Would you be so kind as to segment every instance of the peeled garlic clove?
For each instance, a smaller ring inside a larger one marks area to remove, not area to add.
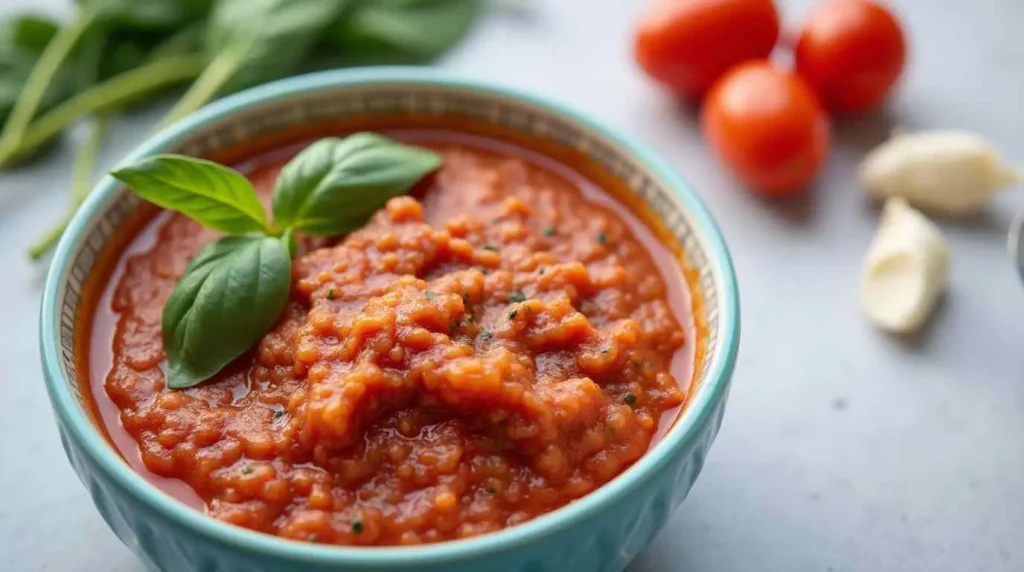
[[[869,153],[860,166],[860,181],[872,196],[880,198],[902,197],[917,207],[948,215],[965,215],[981,210],[998,191],[1020,182],[1018,173],[1004,165],[994,147],[976,135],[961,131],[936,131],[912,133],[901,132]]]
[[[921,213],[911,208],[902,198],[891,198],[885,203],[879,228],[867,254],[861,278],[861,305],[869,320],[880,329],[895,333],[910,333],[919,329],[927,320],[945,289],[948,281],[949,253],[947,243],[937,227]]]

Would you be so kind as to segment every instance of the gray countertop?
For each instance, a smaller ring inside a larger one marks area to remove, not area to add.
[[[1014,0],[907,0],[897,3],[911,34],[911,65],[899,95],[886,114],[837,124],[831,158],[813,193],[799,204],[768,205],[742,189],[712,162],[700,138],[694,116],[644,80],[632,64],[628,45],[640,0],[535,0],[529,13],[494,13],[441,66],[469,75],[515,85],[564,100],[640,137],[668,158],[694,184],[720,222],[734,254],[742,292],[743,340],[724,427],[695,488],[653,545],[634,562],[629,571],[1024,571],[1024,292],[1008,261],[1003,238],[1013,213],[1024,209],[1020,190],[1001,196],[986,217],[944,226],[953,254],[950,292],[927,333],[912,342],[894,340],[871,330],[858,311],[856,287],[861,258],[877,224],[877,212],[865,202],[853,176],[858,159],[895,126],[969,128],[992,138],[1008,156],[1024,161],[1024,43],[1020,40],[1024,3]],[[36,321],[44,268],[30,264],[23,254],[27,244],[65,208],[73,146],[64,145],[38,164],[0,176],[0,360],[4,373],[0,388],[0,554],[2,570],[135,572],[142,567],[105,526],[63,455],[39,369]],[[102,159],[108,167],[142,138],[160,113],[123,117],[114,130]],[[3,0],[0,16],[25,8],[67,9],[62,0]],[[814,1],[782,1],[787,21],[796,21]]]

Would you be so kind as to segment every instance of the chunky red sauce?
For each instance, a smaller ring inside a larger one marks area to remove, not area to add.
[[[419,544],[473,536],[509,527],[567,504],[609,481],[642,456],[684,402],[695,358],[690,298],[679,264],[651,231],[628,210],[572,170],[523,149],[451,133],[420,131],[392,135],[442,151],[446,165],[411,197],[394,198],[365,228],[330,246],[308,244],[293,266],[293,294],[284,314],[258,346],[208,383],[182,392],[164,389],[160,317],[164,302],[192,256],[214,236],[183,216],[159,215],[124,251],[93,319],[89,365],[97,403],[105,425],[127,461],[163,489],[226,522],[285,537],[327,543],[369,545]],[[241,165],[261,192],[267,195],[288,153],[272,153]]]

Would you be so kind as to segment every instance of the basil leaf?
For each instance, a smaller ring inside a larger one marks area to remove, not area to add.
[[[164,208],[179,211],[207,227],[217,230],[239,234],[250,232],[273,233],[267,221],[265,212],[250,182],[237,171],[210,161],[177,155],[159,155],[146,158],[134,164],[110,173],[144,199]]]
[[[331,31],[329,39],[331,43],[368,59],[375,57],[379,59],[396,58],[400,53],[421,60],[430,60],[439,56],[462,39],[482,12],[481,0],[363,0],[349,17],[345,18]]]
[[[7,18],[0,23],[0,49],[20,49],[35,53],[41,53],[57,33],[59,26],[55,21],[47,17],[30,14],[26,14]]]
[[[315,142],[290,161],[282,170],[273,193],[273,212],[277,224],[313,235],[339,235],[360,227],[391,198],[406,193],[424,176],[440,167],[442,160],[438,154],[426,149],[402,145],[388,138],[372,133],[358,133],[343,139],[327,138]]]
[[[98,10],[101,23],[108,27],[124,27],[148,30],[167,30],[174,29],[186,23],[195,15],[190,3],[179,0],[75,0],[83,11]]]
[[[82,7],[96,9],[100,11],[99,22],[94,31],[104,38],[103,56],[100,67],[99,79],[106,79],[134,69],[151,60],[155,55],[183,54],[186,41],[190,52],[199,50],[198,32],[202,30],[200,26],[212,7],[212,0],[77,0]],[[169,42],[184,45],[180,46],[163,47]],[[179,38],[186,33],[191,37]]]
[[[156,43],[147,58],[151,61],[163,57],[178,55],[198,53],[202,50],[206,28],[205,22],[194,22]]]
[[[104,31],[97,28],[86,33],[74,50],[71,61],[66,62],[62,69],[72,74],[76,91],[87,89],[99,81],[101,66],[105,59],[105,52],[109,42],[107,35]]]
[[[210,244],[197,255],[168,299],[163,312],[163,340],[168,360],[167,387],[174,389],[191,387],[211,377],[236,358],[252,348],[273,325],[281,313],[288,298],[291,281],[291,262],[287,246],[279,238],[228,236]]]
[[[0,21],[0,124],[4,124],[14,108],[36,64],[49,42],[58,34],[59,28],[56,22],[49,18],[33,15],[19,15]],[[62,103],[81,89],[83,81],[89,78],[82,70],[88,69],[88,61],[79,66],[77,61],[71,61],[60,68],[49,83],[39,105],[39,113],[49,110]],[[34,158],[37,152],[23,154],[11,162],[21,163]],[[37,144],[35,151],[42,151],[56,136]],[[77,52],[86,51],[83,45]],[[71,56],[78,59],[80,54]]]
[[[126,34],[116,34],[108,39],[108,45],[104,51],[104,56],[100,64],[99,76],[103,79],[108,79],[141,66],[145,63],[154,46],[147,38],[136,38]]]
[[[327,27],[341,16],[348,4],[348,0],[219,0],[215,4],[208,28],[206,46],[207,56],[211,60],[233,48],[237,42],[245,43],[244,49],[238,51],[242,61],[234,62],[236,71],[222,90],[229,92],[239,90],[295,73],[322,37]]]
[[[57,34],[58,26],[52,19],[31,15],[23,15],[6,19],[0,22],[0,123],[4,122],[14,106],[36,62],[51,39]],[[47,91],[41,106],[43,110],[51,108],[71,94],[74,86],[65,73],[56,78]]]
[[[170,34],[126,29],[117,30],[110,33],[99,69],[100,80],[104,81],[166,58],[187,55],[197,55],[201,53],[203,37],[205,33],[205,25],[200,22],[194,22]],[[118,108],[130,109],[158,98],[178,86],[169,85],[156,89],[152,89],[140,91],[124,99]]]

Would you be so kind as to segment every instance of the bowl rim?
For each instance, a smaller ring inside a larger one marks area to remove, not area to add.
[[[732,261],[719,228],[691,186],[665,160],[627,134],[568,105],[512,87],[464,77],[434,68],[392,66],[317,72],[276,81],[219,100],[154,135],[130,152],[123,161],[134,161],[180,142],[208,125],[263,104],[334,89],[401,83],[469,91],[525,103],[574,122],[633,156],[683,203],[694,236],[701,242],[717,282],[719,319],[718,348],[704,381],[671,432],[623,473],[575,502],[514,527],[469,539],[406,547],[351,547],[299,542],[226,524],[183,504],[147,481],[127,464],[91,422],[72,393],[60,362],[59,298],[78,249],[94,221],[120,187],[109,174],[100,181],[74,217],[58,245],[45,283],[40,316],[40,346],[45,382],[57,416],[99,470],[139,502],[194,533],[239,550],[310,564],[347,565],[384,569],[404,565],[438,564],[504,552],[593,517],[604,505],[613,504],[661,472],[672,457],[692,446],[725,396],[736,361],[740,329],[739,296]]]

